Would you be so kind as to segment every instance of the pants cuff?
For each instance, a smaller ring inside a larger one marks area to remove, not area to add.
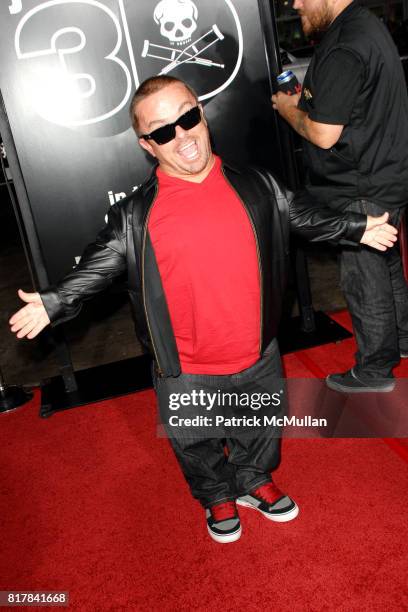
[[[220,498],[216,498],[212,500],[208,501],[200,500],[200,502],[205,509],[209,508],[217,504],[231,501],[235,501],[236,497],[232,495],[230,496],[224,496]]]
[[[247,487],[244,492],[241,493],[237,496],[240,497],[249,494],[250,494],[250,492],[262,485],[265,484],[272,482],[272,478],[269,476],[265,476],[260,479],[259,478],[255,480],[249,485]]]

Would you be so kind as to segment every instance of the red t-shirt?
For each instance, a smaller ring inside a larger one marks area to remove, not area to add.
[[[148,227],[159,269],[177,345],[183,373],[220,375],[236,373],[253,365],[259,358],[260,324],[260,279],[255,236],[247,213],[241,201],[222,173],[220,159],[216,158],[214,166],[207,177],[200,184],[169,176],[157,169],[159,191],[151,211]]]

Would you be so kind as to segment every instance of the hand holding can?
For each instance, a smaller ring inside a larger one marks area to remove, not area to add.
[[[278,90],[288,95],[293,95],[297,94],[301,92],[302,87],[298,80],[296,76],[291,70],[288,70],[283,72],[279,75],[277,77]]]

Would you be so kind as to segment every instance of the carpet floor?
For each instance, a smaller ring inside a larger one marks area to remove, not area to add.
[[[203,510],[191,497],[167,440],[156,438],[156,409],[152,390],[60,413],[47,420],[38,418],[40,397],[37,390],[31,403],[12,413],[1,415],[0,519],[1,529],[0,590],[70,591],[70,609],[81,611],[231,610],[314,611],[394,611],[408,609],[407,565],[408,523],[406,513],[408,486],[407,446],[405,440],[359,439],[284,439],[283,460],[274,476],[277,484],[295,498],[301,510],[298,519],[286,524],[272,523],[249,509],[240,509],[243,530],[242,539],[231,545],[218,545],[207,536]],[[284,356],[287,376],[320,376],[352,366],[353,339]],[[408,377],[408,362],[398,367],[396,375]],[[350,326],[346,312],[333,316],[341,323]]]

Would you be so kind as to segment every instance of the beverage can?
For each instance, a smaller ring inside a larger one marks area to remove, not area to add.
[[[286,70],[277,76],[277,82],[279,91],[281,91],[289,95],[300,93],[301,89],[301,86],[295,74],[290,70]]]

